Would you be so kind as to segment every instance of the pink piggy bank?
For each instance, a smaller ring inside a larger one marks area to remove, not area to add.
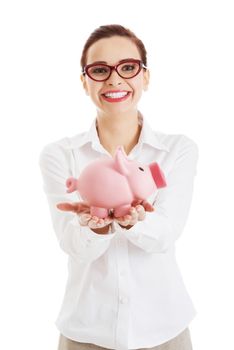
[[[132,201],[136,199],[144,200],[154,192],[158,188],[166,187],[166,183],[164,175],[158,164],[154,162],[147,165],[143,165],[135,161],[128,159],[123,147],[119,145],[115,152],[115,156],[111,159],[98,159],[91,162],[82,172],[78,179],[71,177],[67,179],[66,184],[68,193],[75,191],[79,192],[83,200],[89,204],[91,215],[101,218],[106,218],[109,214],[109,210],[113,210],[114,216],[118,217],[128,214]]]

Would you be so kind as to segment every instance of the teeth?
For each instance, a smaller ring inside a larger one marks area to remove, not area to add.
[[[119,92],[117,93],[109,93],[103,94],[107,97],[114,98],[120,98],[127,95],[129,93],[127,92]]]

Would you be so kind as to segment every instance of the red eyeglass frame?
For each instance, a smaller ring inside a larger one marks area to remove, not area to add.
[[[120,77],[124,79],[131,79],[140,73],[140,72],[142,68],[147,69],[147,68],[141,60],[135,59],[131,59],[133,60],[129,60],[123,61],[114,66],[109,65],[101,63],[100,64],[96,63],[90,64],[83,67],[82,73],[83,75],[87,74],[89,77],[91,79],[98,82],[102,82],[108,80],[111,75],[113,70],[115,70]],[[125,63],[133,63],[131,62],[140,64],[139,65],[139,68],[136,74],[130,77],[122,77],[117,70],[117,67]],[[88,70],[91,67],[96,66],[96,65],[110,68],[110,72],[107,78],[100,80],[95,79],[89,75]]]

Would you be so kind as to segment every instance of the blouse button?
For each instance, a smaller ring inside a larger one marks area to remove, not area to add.
[[[128,302],[128,298],[126,297],[120,296],[120,302],[123,304]]]

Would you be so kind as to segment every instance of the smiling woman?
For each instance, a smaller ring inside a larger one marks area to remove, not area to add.
[[[188,326],[196,313],[186,289],[176,262],[174,244],[181,234],[187,219],[192,198],[194,178],[198,156],[196,143],[184,135],[169,135],[154,131],[138,109],[138,104],[143,92],[147,90],[150,76],[146,58],[146,50],[141,40],[130,30],[120,25],[106,25],[98,28],[90,35],[83,49],[81,60],[81,80],[84,90],[96,107],[96,116],[89,131],[71,137],[67,137],[45,146],[40,157],[40,164],[54,227],[60,246],[69,256],[69,277],[62,307],[56,322],[57,327],[60,332],[59,350],[108,349],[124,349],[191,350],[192,346]],[[69,176],[79,177],[80,171],[90,162],[100,156],[112,157],[118,145],[122,145],[130,161],[135,159],[143,163],[157,162],[164,172],[167,186],[154,194],[146,202],[136,197],[127,216],[113,218],[111,214],[105,219],[90,216],[90,203],[76,202],[77,197],[66,194],[65,181]],[[67,203],[70,199],[74,199],[74,203]]]
[[[81,65],[82,69],[81,80],[86,93],[97,107],[97,128],[100,141],[104,148],[112,155],[119,144],[123,145],[128,155],[137,143],[141,129],[138,122],[138,115],[137,104],[141,97],[143,91],[147,90],[149,82],[149,70],[147,69],[146,50],[141,40],[139,39],[129,30],[117,25],[107,26],[103,26],[91,35],[84,47],[81,59]]]

